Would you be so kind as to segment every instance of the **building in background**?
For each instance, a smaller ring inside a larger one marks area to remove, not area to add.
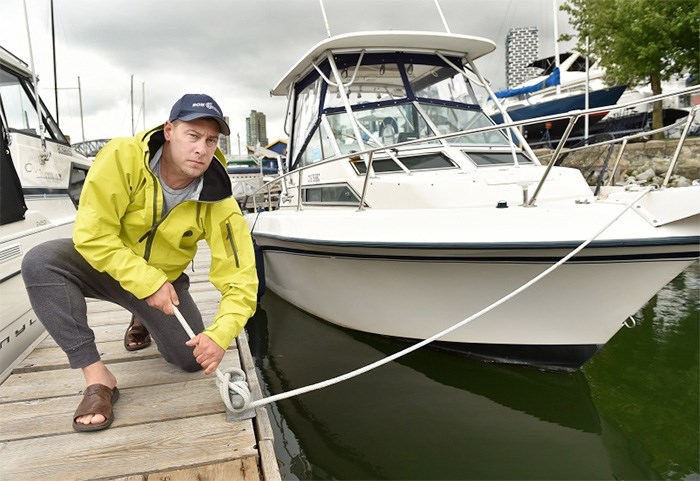
[[[518,27],[509,30],[506,39],[506,84],[509,89],[513,88],[539,74],[537,69],[527,66],[539,58],[539,36],[537,27]]]
[[[266,146],[268,142],[266,131],[266,117],[264,113],[251,110],[250,116],[246,118],[246,135],[247,133],[246,141],[248,146],[256,146],[258,143],[262,146]]]
[[[231,144],[230,135],[221,135],[219,138],[219,148],[226,157],[232,154],[231,149]],[[228,116],[225,116],[224,118],[227,124],[230,125]]]

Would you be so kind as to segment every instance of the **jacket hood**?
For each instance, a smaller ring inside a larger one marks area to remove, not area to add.
[[[203,185],[199,200],[209,202],[221,200],[232,196],[232,191],[231,182],[226,169],[226,160],[221,150],[217,147],[214,154],[213,160],[208,168],[203,175]],[[165,143],[163,125],[157,127],[137,134],[137,138],[144,142],[147,146],[144,150],[147,154],[147,158],[143,160],[148,164],[154,153]]]

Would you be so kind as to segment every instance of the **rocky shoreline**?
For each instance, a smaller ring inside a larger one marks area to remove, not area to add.
[[[678,139],[666,139],[632,143],[626,145],[615,175],[614,184],[619,185],[631,182],[647,185],[655,184],[661,185],[666,175],[678,143]],[[579,168],[587,178],[590,174],[597,175],[607,159],[606,180],[610,174],[619,154],[620,144],[613,146],[595,146],[587,150],[567,153],[560,165]],[[687,186],[696,183],[700,183],[700,137],[687,138],[683,145],[676,165],[669,181],[669,186]],[[544,164],[551,158],[552,149],[539,149],[535,152]]]

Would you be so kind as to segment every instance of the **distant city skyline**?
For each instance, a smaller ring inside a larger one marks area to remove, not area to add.
[[[255,110],[251,110],[250,115],[246,119],[246,140],[247,146],[253,147],[259,143],[263,147],[269,144],[267,133],[266,117],[263,112],[259,112]]]

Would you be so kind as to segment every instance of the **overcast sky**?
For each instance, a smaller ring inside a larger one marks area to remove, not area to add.
[[[284,97],[270,97],[269,91],[296,61],[314,45],[328,36],[319,0],[53,0],[58,84],[59,119],[62,129],[75,142],[81,140],[78,80],[80,76],[85,136],[87,140],[132,135],[131,75],[134,83],[134,113],[137,131],[143,129],[142,88],[145,92],[146,128],[165,121],[173,103],[184,93],[207,93],[216,99],[230,119],[233,153],[237,151],[236,135],[240,133],[241,145],[245,144],[245,119],[252,110],[265,112],[270,142],[285,137],[282,125],[286,101]],[[450,32],[487,37],[496,43],[497,50],[476,62],[495,89],[504,88],[505,36],[510,28],[538,26],[540,35],[540,56],[553,55],[553,0],[438,0]],[[446,31],[434,0],[323,0],[331,35],[361,30],[419,30]],[[40,92],[49,109],[55,114],[53,65],[51,39],[50,0],[26,0],[35,67],[40,79]],[[23,0],[0,0],[0,45],[30,64]],[[560,34],[572,30],[561,12],[557,23]]]

